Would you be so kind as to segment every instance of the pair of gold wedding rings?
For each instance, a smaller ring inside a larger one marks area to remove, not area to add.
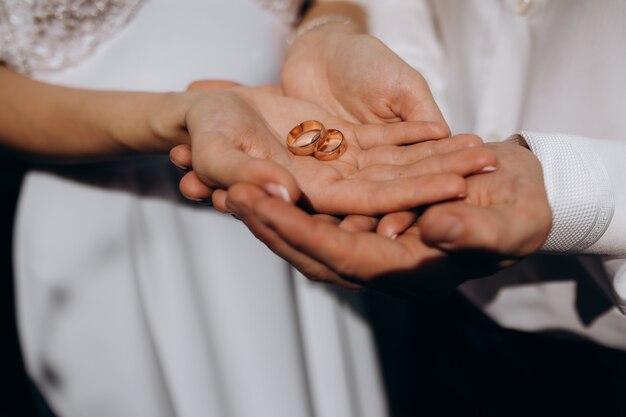
[[[344,153],[347,148],[347,143],[345,142],[343,133],[336,129],[326,129],[324,125],[320,122],[315,120],[309,120],[301,123],[293,128],[289,133],[287,137],[287,146],[290,152],[298,156],[312,155],[319,160],[326,161],[337,159]],[[313,133],[308,140],[298,140],[308,133]]]

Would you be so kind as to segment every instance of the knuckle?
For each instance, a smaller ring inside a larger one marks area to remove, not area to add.
[[[492,229],[487,231],[483,238],[482,246],[486,249],[490,250],[497,251],[501,248],[501,240],[499,234],[497,230]]]
[[[450,136],[451,132],[448,126],[444,123],[432,123],[431,126],[431,134],[436,138],[446,138]]]
[[[457,140],[461,140],[467,145],[471,147],[477,147],[483,145],[483,139],[478,136],[474,134],[461,134],[457,136]]]
[[[467,140],[470,145],[475,146],[480,146],[484,143],[481,137],[471,134],[473,135],[468,135],[468,139]]]
[[[433,156],[436,152],[437,154],[437,142],[430,141],[428,142],[423,143],[422,150],[423,154],[423,158],[427,158]]]

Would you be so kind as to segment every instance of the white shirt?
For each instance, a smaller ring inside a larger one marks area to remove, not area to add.
[[[520,131],[542,163],[548,197],[553,213],[553,228],[543,250],[559,254],[595,254],[604,257],[534,256],[492,277],[467,283],[460,289],[499,324],[512,328],[533,331],[565,330],[609,346],[626,349],[626,319],[616,307],[626,306],[626,168],[623,160],[626,150],[626,2],[619,0],[592,1],[542,0],[441,0],[434,1],[376,0],[368,2],[371,31],[427,77],[453,131],[477,133],[487,141],[498,141]]]

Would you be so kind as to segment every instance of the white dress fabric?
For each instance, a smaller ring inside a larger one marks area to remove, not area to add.
[[[359,296],[308,282],[256,240],[240,222],[215,210],[183,201],[177,190],[178,174],[165,157],[140,157],[116,162],[41,168],[25,176],[16,223],[15,261],[20,335],[28,371],[60,417],[144,417],[249,416],[288,417],[384,416],[387,411],[371,330],[359,312]],[[93,48],[80,62],[58,71],[37,71],[37,66],[26,67],[36,79],[77,87],[151,91],[183,90],[188,82],[198,79],[227,79],[249,84],[276,82],[285,37],[289,29],[285,18],[248,0],[150,0],[134,11],[128,22]]]
[[[488,141],[500,141],[519,131],[542,164],[549,201],[553,212],[553,227],[543,251],[560,256],[536,255],[492,277],[467,283],[462,288],[463,293],[501,325],[519,330],[569,332],[611,347],[626,349],[626,317],[619,311],[626,306],[626,166],[626,2],[619,0],[592,1],[544,0],[438,0],[434,1],[376,0],[358,0],[369,8],[373,32],[424,74],[429,81],[453,131],[477,133]],[[603,256],[564,256],[569,254],[586,254]]]

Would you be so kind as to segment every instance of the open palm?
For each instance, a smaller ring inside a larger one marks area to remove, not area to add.
[[[444,126],[445,138],[449,133],[443,117],[433,98],[428,85],[422,75],[410,66],[380,41],[369,35],[340,32],[326,33],[322,28],[304,35],[289,50],[282,68],[281,80],[286,95],[310,101],[322,106],[331,113],[350,121],[364,123],[386,123],[404,120],[417,120],[438,122]]]
[[[480,139],[425,141],[441,133],[441,124],[426,122],[407,122],[384,125],[358,125],[330,115],[314,104],[280,95],[272,87],[256,88],[237,87],[216,91],[198,93],[197,101],[187,114],[186,124],[191,136],[191,163],[195,176],[207,187],[225,189],[236,183],[245,182],[259,185],[278,184],[284,186],[291,200],[297,200],[302,190],[303,202],[316,212],[335,214],[348,214],[357,213],[370,215],[405,209],[457,197],[465,192],[464,176],[495,162],[491,152],[480,146]],[[347,152],[335,161],[320,161],[312,157],[292,155],[286,148],[285,137],[292,127],[307,119],[319,120],[328,128],[341,129],[348,144]],[[380,142],[398,144],[420,142],[412,145],[399,147],[390,145],[374,146]],[[186,186],[184,178],[180,188],[185,193]],[[184,157],[175,157],[184,166]]]

